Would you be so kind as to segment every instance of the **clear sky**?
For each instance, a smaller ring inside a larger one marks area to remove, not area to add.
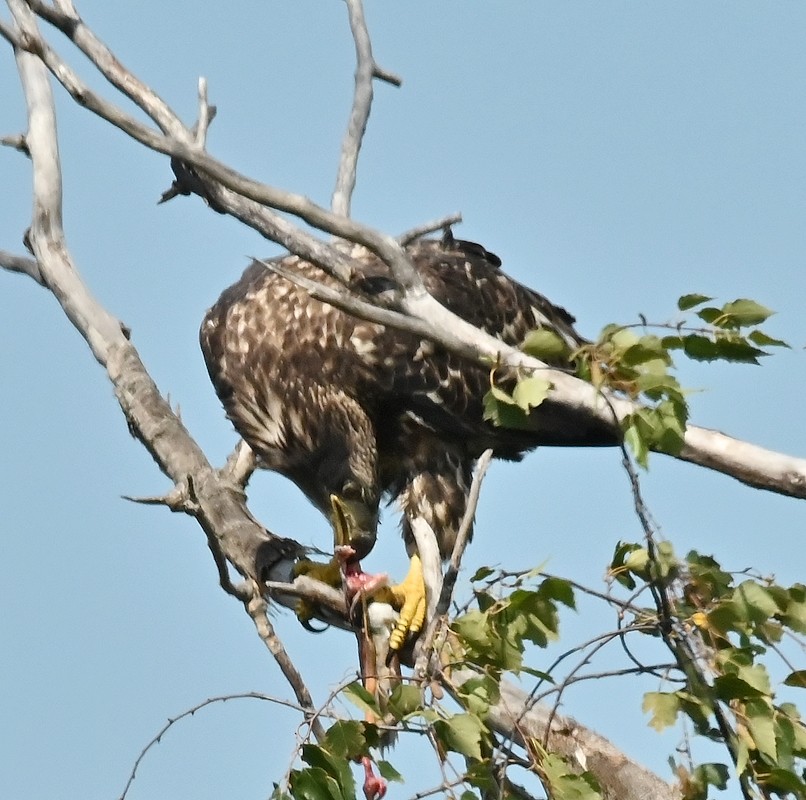
[[[607,321],[673,320],[677,296],[694,290],[727,300],[750,296],[778,311],[767,330],[795,345],[757,367],[680,365],[681,383],[702,390],[691,397],[694,421],[772,448],[806,456],[803,416],[806,272],[806,5],[790,2],[429,2],[371,3],[367,10],[377,61],[404,78],[402,89],[379,85],[360,169],[353,215],[392,234],[456,210],[465,216],[458,233],[500,254],[508,272],[574,312],[581,331],[594,336]],[[23,276],[0,274],[0,528],[4,568],[0,592],[0,792],[4,798],[117,798],[139,751],[167,718],[213,695],[254,690],[289,699],[291,694],[239,605],[220,591],[203,535],[192,521],[158,508],[131,505],[119,496],[159,494],[170,486],[128,433],[105,376],[48,293]],[[219,112],[208,141],[211,152],[245,173],[328,204],[352,89],[353,54],[344,7],[335,0],[214,3],[77,1],[83,17],[130,68],[192,122],[197,78],[204,74]],[[128,326],[145,363],[212,461],[220,465],[236,439],[207,380],[196,331],[205,309],[254,256],[278,252],[255,234],[188,197],[155,206],[172,179],[168,163],[89,115],[58,91],[68,244],[91,290]],[[617,452],[541,451],[517,465],[495,465],[486,484],[466,569],[489,563],[517,570],[545,562],[553,572],[599,586],[616,539],[641,539]],[[678,551],[713,552],[730,569],[753,567],[789,584],[806,576],[803,503],[746,488],[723,476],[657,457],[644,481],[647,503]],[[130,798],[265,798],[288,766],[298,717],[274,705],[238,701],[208,709],[173,729],[143,763]],[[659,737],[645,726],[639,694],[658,685],[623,678],[576,686],[565,694],[563,709],[663,775],[676,735]],[[307,634],[289,613],[279,613],[274,622],[319,700],[355,669],[355,642],[343,633]],[[329,528],[294,490],[275,477],[260,475],[251,484],[251,507],[272,530],[326,547]],[[17,152],[0,150],[0,247],[19,252],[30,212],[30,165]],[[19,133],[26,125],[12,54],[5,48],[0,66],[0,135]],[[437,780],[425,745],[401,746],[389,758],[412,779],[391,797],[407,797]],[[392,512],[369,568],[403,570],[402,552]],[[614,624],[585,603],[580,614],[568,614],[566,647]],[[56,33],[50,39],[89,79],[93,72]]]

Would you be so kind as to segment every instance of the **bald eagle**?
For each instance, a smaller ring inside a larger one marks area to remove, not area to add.
[[[484,419],[484,398],[490,387],[490,370],[443,349],[426,339],[364,321],[311,297],[306,290],[255,261],[205,315],[199,338],[210,377],[232,424],[257,455],[260,465],[289,477],[347,539],[356,560],[364,557],[374,546],[381,499],[397,500],[402,510],[402,534],[410,550],[414,548],[411,520],[421,516],[436,534],[443,559],[449,556],[465,510],[474,462],[490,447],[496,457],[513,460],[539,445],[566,446],[612,445],[617,441],[613,430],[552,403],[550,397],[533,411],[528,431],[501,428]],[[514,347],[534,328],[547,328],[559,334],[570,353],[586,342],[573,327],[574,319],[568,312],[504,274],[499,258],[478,244],[454,239],[449,233],[442,239],[420,239],[407,246],[408,255],[430,293],[451,312]],[[363,269],[349,288],[358,296],[369,300],[395,286],[386,265],[362,249]],[[317,266],[290,255],[280,261],[285,268],[326,285],[340,285]],[[567,355],[554,366],[567,367]]]

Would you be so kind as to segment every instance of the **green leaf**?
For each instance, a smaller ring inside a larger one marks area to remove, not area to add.
[[[554,800],[602,800],[601,788],[593,775],[587,772],[581,774],[575,774],[561,757],[554,754],[547,754],[540,759],[539,768],[542,778],[548,785],[550,797]]]
[[[295,800],[346,800],[338,786],[337,782],[322,769],[318,768],[307,768],[302,770],[295,770],[291,772],[289,783],[290,790]]]
[[[391,763],[385,760],[378,760],[377,763],[378,770],[383,778],[389,781],[404,783],[404,780],[401,774],[393,767]]]
[[[311,744],[304,744],[301,751],[302,759],[312,767],[321,769],[337,782],[340,794],[346,797],[352,797],[355,792],[355,783],[350,767],[350,763],[347,759],[333,755],[320,746]]]
[[[276,782],[273,785],[273,790],[270,796],[270,800],[292,800],[291,795],[286,791]]]
[[[624,439],[625,443],[633,453],[637,463],[644,469],[648,469],[648,461],[649,449],[648,442],[646,438],[639,429],[637,414],[631,414],[623,420],[622,425],[624,425]]]
[[[697,766],[693,772],[693,778],[704,788],[711,785],[718,789],[723,790],[727,788],[727,784],[729,777],[729,771],[726,765],[719,763],[705,763]]]
[[[801,688],[806,688],[806,670],[796,670],[789,674],[784,681],[785,685]]]
[[[643,712],[653,714],[648,725],[659,731],[674,724],[680,707],[679,699],[676,693],[648,692],[644,694],[642,706]]]
[[[680,297],[677,302],[677,306],[680,311],[685,311],[703,303],[711,300],[714,298],[700,294],[687,294]]]
[[[718,319],[722,316],[722,310],[718,308],[709,306],[697,312],[698,317],[709,324],[715,324]]]
[[[795,632],[806,634],[806,587],[802,584],[796,584],[788,589],[788,600],[785,613],[781,615],[781,621]]]
[[[632,552],[641,549],[641,546],[635,543],[623,542],[619,541],[616,546],[609,568],[610,574],[622,585],[631,590],[635,589],[636,583],[628,569],[625,569],[626,560]]]
[[[539,588],[540,595],[558,601],[567,607],[575,610],[576,606],[573,587],[569,581],[560,578],[550,577],[543,580]]]
[[[700,361],[712,361],[718,359],[718,354],[716,345],[710,338],[697,334],[691,334],[683,337],[683,349],[685,354],[693,360]]]
[[[374,696],[363,686],[359,682],[355,682],[345,687],[344,692],[348,699],[361,710],[372,714],[377,717],[381,717],[382,713]]]
[[[491,575],[494,574],[494,570],[488,567],[480,567],[476,572],[471,578],[471,582],[479,582],[486,579]]]
[[[806,783],[802,780],[792,771],[779,768],[773,768],[764,777],[763,783],[764,787],[773,790],[778,794],[800,798],[806,797]]]
[[[483,402],[483,418],[497,426],[508,428],[523,429],[528,427],[528,419],[523,410],[516,405],[512,397],[498,387],[493,386],[485,395]]]
[[[741,609],[746,619],[759,623],[765,622],[770,617],[779,611],[778,606],[773,597],[767,590],[754,581],[748,580],[740,584],[734,592],[733,602],[736,607]]]
[[[773,765],[777,759],[777,750],[773,712],[771,706],[763,700],[754,701],[750,700],[745,704],[746,724],[748,730],[757,750]]]
[[[762,323],[771,316],[774,312],[760,304],[750,299],[738,299],[723,306],[722,313],[725,319],[724,327],[743,327],[757,325]]]
[[[546,328],[542,328],[528,332],[520,348],[528,354],[546,362],[556,362],[566,360],[571,351],[566,341],[555,331]]]
[[[352,720],[338,720],[327,730],[325,744],[334,755],[347,759],[353,758],[366,752],[366,741],[364,733],[364,723]]]
[[[669,336],[663,337],[661,341],[664,348],[668,350],[683,349],[685,341],[684,337],[681,335],[671,335]]]
[[[657,372],[663,372],[671,360],[659,337],[652,335],[645,335],[625,350],[621,357],[621,363],[631,366],[643,365],[647,367],[654,362],[658,362],[651,368]]]
[[[715,340],[716,356],[719,360],[735,363],[759,364],[758,358],[768,355],[768,354],[750,344],[744,338],[718,338]]]
[[[741,666],[736,675],[749,686],[758,692],[771,697],[772,690],[768,672],[766,668],[763,664],[753,664],[751,663],[745,666]]]
[[[515,387],[512,396],[515,403],[526,412],[533,408],[538,406],[545,400],[551,387],[551,383],[544,379],[533,375],[518,382]]]
[[[498,402],[506,404],[514,404],[514,398],[498,386],[494,385],[491,385],[489,392]]]
[[[646,548],[639,547],[630,552],[624,561],[624,567],[641,577],[647,577],[648,573],[647,569],[649,562],[649,554]]]
[[[717,697],[726,702],[762,697],[765,694],[737,676],[733,674],[719,675],[714,680],[714,690]]]
[[[760,330],[754,330],[748,335],[748,339],[760,347],[773,346],[789,348],[791,349],[789,344],[785,341],[768,336],[767,334]]]
[[[446,750],[456,752],[474,759],[481,760],[482,756],[481,746],[485,732],[485,727],[479,718],[473,714],[463,713],[435,722],[433,727],[435,734]]]
[[[472,713],[480,717],[485,716],[489,710],[490,706],[498,702],[500,696],[498,683],[490,676],[478,676],[464,682],[458,690],[467,709]]]
[[[421,707],[423,703],[422,693],[418,687],[411,684],[399,684],[394,689],[389,697],[388,708],[394,717],[399,720],[418,711]]]
[[[488,613],[473,610],[452,621],[451,628],[468,645],[478,649],[489,648],[492,643],[491,630]]]

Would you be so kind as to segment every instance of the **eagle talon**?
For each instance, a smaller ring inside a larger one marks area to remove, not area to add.
[[[306,619],[302,617],[299,607],[296,612],[300,623],[304,629],[312,633],[319,634],[326,631],[331,627],[327,624],[323,624],[321,628],[315,626],[311,624],[310,619]]]
[[[335,558],[325,563],[312,561],[305,559],[298,561],[294,566],[293,577],[307,576],[335,588],[341,588],[341,563]],[[322,615],[318,611],[316,604],[305,598],[300,598],[295,605],[295,613],[301,625],[307,630],[314,633],[322,633],[330,627],[326,624],[321,628],[311,625],[311,620]]]
[[[417,554],[411,557],[409,571],[405,579],[399,584],[389,588],[394,600],[393,604],[400,612],[399,619],[391,635],[389,645],[390,651],[399,651],[408,637],[417,635],[424,627],[426,612],[426,592],[421,560]]]

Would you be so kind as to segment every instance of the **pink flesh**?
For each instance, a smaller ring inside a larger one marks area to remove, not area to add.
[[[386,793],[387,787],[387,782],[380,776],[375,776],[371,760],[366,756],[362,758],[362,763],[365,773],[365,780],[363,786],[363,790],[366,800],[381,800]]]

